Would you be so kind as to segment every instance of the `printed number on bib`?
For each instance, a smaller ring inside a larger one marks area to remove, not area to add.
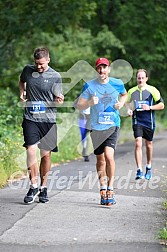
[[[30,113],[34,113],[32,114],[37,113],[45,113],[46,109],[45,105],[43,101],[33,101],[35,102],[31,102],[30,111]]]
[[[99,115],[99,121],[97,121],[101,124],[114,124],[115,120],[115,113],[113,112],[100,112]]]
[[[149,105],[149,102],[144,100],[140,100],[142,101],[135,101],[135,105],[136,111],[143,111],[144,109],[143,110],[142,105],[146,104]]]

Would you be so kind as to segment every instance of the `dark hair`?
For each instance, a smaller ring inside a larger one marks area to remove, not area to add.
[[[146,70],[144,69],[138,69],[136,73],[136,77],[138,73],[141,72],[145,72],[147,78],[148,76],[148,74]]]
[[[34,51],[34,58],[37,59],[45,58],[49,58],[49,50],[47,48],[43,47],[39,48],[36,48]]]

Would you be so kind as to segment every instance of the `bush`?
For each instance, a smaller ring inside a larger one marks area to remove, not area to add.
[[[18,103],[18,97],[15,95],[13,93],[9,88],[1,90],[0,91],[1,98],[0,107],[0,126],[1,124],[0,131],[0,179],[1,177],[0,183],[0,187],[2,187],[10,176],[11,176],[11,174],[19,169],[17,162],[17,157],[21,151],[21,138],[22,138],[21,134],[21,130],[22,110],[19,108]]]

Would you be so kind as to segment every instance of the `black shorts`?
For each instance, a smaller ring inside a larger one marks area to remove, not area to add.
[[[106,146],[108,146],[114,149],[115,151],[119,133],[119,127],[112,127],[107,130],[98,131],[96,130],[92,130],[91,133],[91,137],[94,149],[94,153],[95,155],[99,155],[103,153]]]
[[[37,144],[40,150],[41,149],[48,151],[56,152],[58,151],[57,142],[57,126],[55,123],[35,122],[30,120],[24,119],[22,125],[24,138],[24,142],[26,142],[22,145],[25,147]]]
[[[152,141],[153,139],[154,134],[154,130],[151,129],[147,127],[145,127],[141,125],[133,125],[133,129],[134,135],[135,138],[140,137],[141,137],[149,141]]]

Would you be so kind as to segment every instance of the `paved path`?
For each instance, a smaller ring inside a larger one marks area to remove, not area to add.
[[[0,252],[13,251],[35,252],[52,251],[74,252],[81,251],[108,251],[118,252],[129,251],[147,251],[154,252],[163,251],[164,247],[160,245],[157,236],[158,230],[164,226],[166,221],[166,211],[163,210],[162,203],[166,199],[167,153],[166,149],[167,137],[167,132],[163,132],[155,135],[154,148],[153,169],[154,175],[151,181],[140,180],[140,182],[135,180],[134,142],[123,144],[118,146],[116,154],[116,168],[115,189],[117,204],[111,207],[103,206],[99,204],[100,198],[99,194],[98,181],[95,170],[95,158],[93,154],[90,158],[90,162],[83,162],[83,160],[75,161],[52,168],[48,182],[50,200],[48,204],[43,204],[36,202],[30,205],[23,204],[23,199],[28,187],[28,180],[24,179],[11,184],[5,188],[0,190]]]

